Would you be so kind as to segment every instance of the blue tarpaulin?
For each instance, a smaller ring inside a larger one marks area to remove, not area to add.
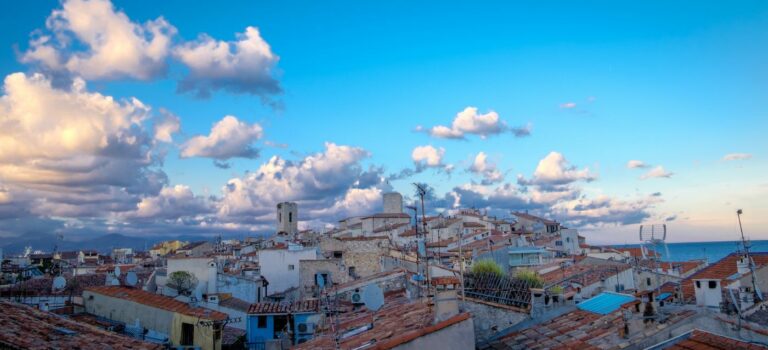
[[[632,295],[609,292],[603,292],[603,293],[582,302],[577,305],[579,309],[603,315],[611,313],[619,309],[624,304],[636,300]]]

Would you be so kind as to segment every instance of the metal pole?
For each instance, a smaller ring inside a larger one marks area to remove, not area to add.
[[[459,255],[460,271],[461,293],[462,301],[466,300],[465,299],[464,275],[464,258],[462,249],[463,239],[463,230],[459,229]]]

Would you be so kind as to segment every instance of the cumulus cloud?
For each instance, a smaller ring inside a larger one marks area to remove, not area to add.
[[[559,152],[550,152],[546,157],[540,160],[531,179],[527,180],[521,174],[518,178],[518,182],[522,185],[556,186],[569,184],[578,181],[592,181],[596,179],[596,175],[590,172],[589,168],[579,169],[569,163],[566,158]]]
[[[262,137],[263,131],[262,127],[256,123],[250,124],[239,120],[234,116],[229,115],[214,124],[209,135],[205,136],[201,135],[192,138],[182,145],[181,150],[181,157],[185,158],[192,157],[206,157],[221,160],[238,157],[243,158],[257,158],[260,152],[252,144]]]
[[[651,216],[649,211],[653,206],[662,201],[657,197],[651,196],[633,200],[622,200],[604,195],[600,195],[595,198],[581,198],[574,200],[561,202],[555,205],[552,210],[557,215],[566,218],[572,224],[581,227],[592,227],[609,224],[622,225],[630,225],[640,223]]]
[[[218,216],[223,220],[239,222],[273,221],[274,204],[284,201],[297,201],[300,206],[300,214],[315,211],[322,215],[330,215],[336,218],[351,213],[357,205],[364,208],[375,207],[375,203],[362,204],[362,201],[374,202],[380,192],[373,188],[381,189],[385,187],[379,168],[362,169],[361,161],[371,155],[365,149],[326,142],[325,151],[307,156],[296,163],[274,156],[256,170],[241,177],[230,179],[222,189],[223,194],[218,206]]]
[[[662,166],[656,166],[641,176],[640,179],[643,180],[654,178],[669,178],[673,176],[675,174],[664,170],[666,169]]]
[[[531,126],[529,125],[522,127],[510,129],[505,122],[501,120],[498,114],[494,111],[490,111],[484,114],[478,113],[478,107],[467,107],[456,115],[450,126],[439,125],[432,127],[427,130],[420,126],[415,129],[418,131],[425,131],[432,136],[437,138],[456,139],[465,139],[465,135],[477,135],[484,139],[490,136],[497,135],[511,130],[514,135],[518,137],[530,136]]]
[[[165,175],[157,166],[158,160],[151,150],[152,138],[142,124],[150,118],[150,108],[137,99],[117,100],[112,97],[86,91],[85,81],[76,78],[67,91],[53,88],[50,80],[39,74],[28,76],[22,73],[14,73],[5,78],[3,87],[5,94],[0,97],[0,178],[15,197],[34,199],[33,212],[42,215],[79,216],[84,215],[97,216],[106,212],[131,210],[143,195],[157,193],[167,180]]]
[[[445,153],[445,149],[441,147],[442,148],[436,148],[430,145],[426,145],[424,146],[418,146],[413,149],[411,157],[417,169],[428,168],[432,168],[443,167],[443,157]]]
[[[560,108],[565,109],[573,109],[577,107],[577,104],[574,102],[568,102],[560,104]]]
[[[752,158],[752,155],[747,153],[733,153],[729,154],[726,154],[721,160],[728,161],[743,160],[747,160]]]
[[[66,72],[89,79],[105,79],[130,78],[146,80],[166,74],[167,60],[172,39],[176,33],[176,29],[161,17],[143,24],[133,23],[124,12],[116,10],[109,0],[66,0],[62,2],[62,8],[54,10],[46,21],[46,31],[34,32],[29,48],[21,57],[22,62],[38,64],[47,71]]]
[[[207,199],[195,195],[188,186],[182,185],[176,185],[172,187],[165,187],[155,196],[144,197],[138,204],[135,211],[126,214],[126,218],[153,219],[178,220],[182,218],[211,213],[212,209],[211,205]]]
[[[255,95],[267,99],[272,95],[279,94],[282,90],[278,81],[275,77],[275,67],[279,60],[278,56],[273,53],[269,45],[262,37],[257,28],[248,26],[243,34],[237,34],[237,41],[220,41],[203,34],[197,40],[185,43],[175,48],[173,53],[175,57],[189,68],[189,75],[179,82],[178,90],[182,92],[194,92],[200,97],[206,97],[216,90],[224,90],[234,93]]]
[[[630,169],[649,168],[647,167],[651,166],[642,161],[638,160],[631,160],[627,163],[626,167]]]
[[[154,139],[163,142],[168,143],[172,142],[173,134],[177,133],[180,129],[180,118],[177,116],[165,110],[161,110],[161,117],[156,120],[154,124]]]
[[[475,157],[473,162],[467,170],[475,174],[481,175],[483,177],[482,184],[491,184],[500,182],[504,180],[504,176],[497,168],[496,164],[488,161],[487,156],[484,152],[479,152]]]

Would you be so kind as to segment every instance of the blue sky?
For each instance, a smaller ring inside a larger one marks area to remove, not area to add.
[[[510,210],[531,210],[583,229],[595,243],[634,242],[638,224],[667,221],[676,240],[717,240],[734,238],[735,209],[743,206],[751,237],[768,239],[768,202],[766,115],[768,3],[747,1],[728,6],[722,3],[644,1],[634,3],[549,1],[464,3],[430,2],[228,2],[225,6],[192,2],[115,1],[113,9],[138,26],[162,16],[176,31],[168,50],[195,42],[203,32],[215,41],[232,42],[251,25],[279,58],[266,67],[283,92],[257,94],[215,89],[207,99],[178,91],[177,82],[190,75],[190,68],[170,54],[162,58],[168,70],[147,79],[119,76],[84,78],[88,91],[120,99],[136,98],[152,109],[140,126],[147,135],[163,109],[179,117],[180,129],[168,144],[152,143],[149,151],[158,161],[147,168],[162,171],[168,178],[155,189],[131,193],[123,203],[100,213],[60,209],[58,192],[17,180],[0,170],[0,182],[14,198],[28,197],[28,203],[45,199],[54,209],[31,209],[22,214],[0,216],[17,224],[6,235],[18,234],[38,220],[47,220],[59,231],[90,227],[137,234],[199,230],[267,231],[270,225],[267,207],[256,179],[242,186],[255,209],[226,214],[225,184],[254,175],[274,155],[295,164],[307,164],[305,157],[323,153],[327,142],[361,149],[368,153],[337,169],[353,173],[333,181],[318,175],[312,188],[324,198],[318,199],[293,187],[274,200],[297,200],[307,209],[302,216],[312,228],[357,213],[355,207],[375,209],[376,194],[391,188],[411,195],[411,182],[426,182],[435,189],[434,208],[447,209],[456,202],[456,188],[474,183],[474,196],[463,195],[460,206],[476,206],[504,216]],[[71,36],[68,45],[56,47],[62,54],[90,52],[72,31],[46,28],[46,19],[67,3],[38,1],[6,3],[0,17],[0,72],[4,77],[16,72],[65,75],[68,80],[90,74],[83,69],[52,68],[22,57],[31,49],[30,36],[34,31]],[[248,143],[260,156],[218,158],[231,166],[227,170],[214,166],[212,156],[179,157],[194,136],[209,135],[213,125],[229,114],[245,124],[258,124],[264,131]],[[481,114],[496,112],[507,129],[528,126],[531,134],[520,138],[507,131],[482,137],[467,133],[464,140],[438,138],[415,129],[450,124],[456,115],[471,105]],[[534,182],[537,166],[553,151],[567,160],[562,169],[588,170],[589,176],[544,180],[524,186],[517,176]],[[504,177],[490,185],[479,185],[483,174],[467,170],[481,151]],[[195,211],[188,214],[180,201],[149,201],[177,185],[188,186]],[[443,152],[439,165],[417,165],[412,150],[429,145]],[[507,183],[526,204],[488,198]],[[589,204],[615,214],[616,220],[599,220],[600,212],[578,213]],[[130,214],[140,202],[164,205],[147,215]],[[342,204],[356,189],[366,190],[365,204]],[[568,197],[551,200],[533,199],[534,193],[552,193],[552,185]],[[376,167],[378,183],[355,184],[371,166]],[[640,178],[660,165],[666,177]],[[418,173],[402,179],[388,178],[406,168]],[[629,169],[629,160],[642,160],[648,167]],[[82,149],[61,159],[83,156]],[[728,154],[739,154],[738,160],[723,160]],[[19,208],[18,198],[5,204]],[[106,185],[124,189],[123,182]]]

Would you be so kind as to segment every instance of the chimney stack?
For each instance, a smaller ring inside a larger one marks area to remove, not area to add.
[[[436,277],[432,279],[431,284],[435,287],[436,291],[434,298],[435,310],[434,314],[435,314],[434,322],[437,323],[453,317],[459,313],[459,308],[457,292],[460,282],[457,277],[448,277]]]

